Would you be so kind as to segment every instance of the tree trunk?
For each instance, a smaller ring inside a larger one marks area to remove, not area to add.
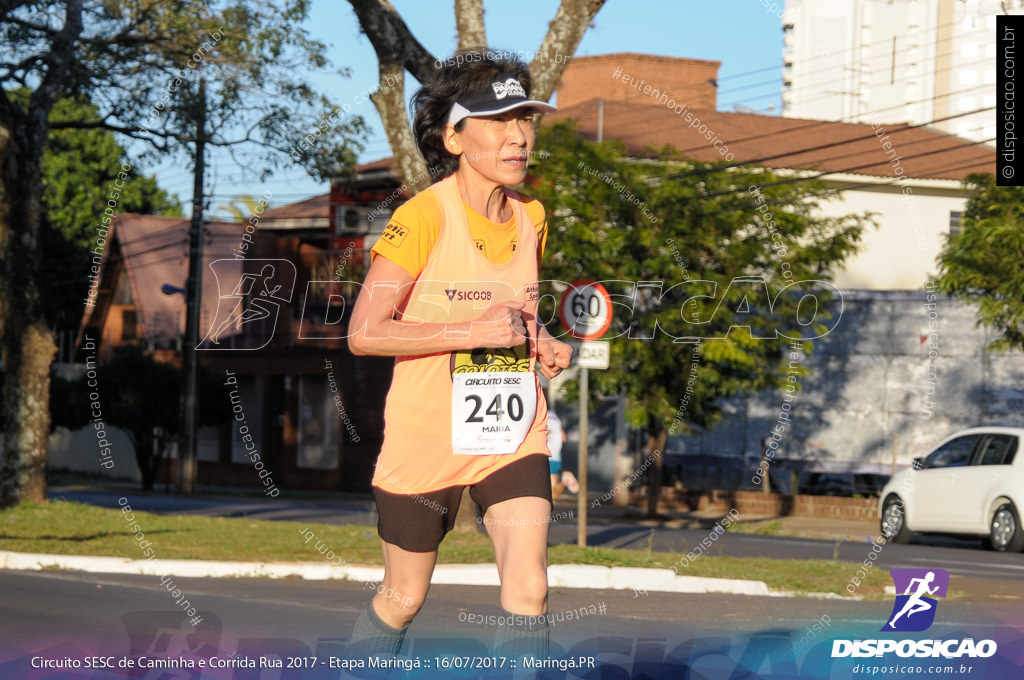
[[[3,478],[0,487],[0,506],[6,507],[26,501],[43,502],[46,494],[45,472],[48,454],[50,415],[49,401],[50,369],[57,350],[54,335],[45,322],[40,295],[41,177],[40,154],[29,151],[32,141],[27,125],[0,130],[0,171],[2,191],[0,198],[0,250],[3,262],[0,278],[0,327],[2,331],[0,349],[5,375],[3,390]]]
[[[478,530],[479,526],[476,504],[472,499],[469,492],[468,486],[463,492],[459,510],[456,516],[456,521],[453,531],[458,532],[474,532]]]
[[[431,184],[431,178],[427,170],[425,162],[419,152],[409,124],[404,95],[404,69],[398,60],[381,57],[379,61],[380,88],[371,97],[383,123],[394,158],[393,167],[403,176],[408,192],[417,193]]]
[[[652,464],[649,469],[649,487],[647,517],[652,518],[658,516],[658,504],[660,497],[661,484],[663,467],[663,454],[667,439],[667,432],[660,422],[653,426],[649,435],[647,447],[653,459]]]
[[[349,0],[363,31],[374,47],[379,62],[380,88],[371,98],[381,117],[394,157],[394,167],[402,176],[409,190],[415,192],[429,185],[430,179],[416,145],[409,122],[405,103],[404,70],[408,70],[421,83],[429,82],[435,70],[435,59],[416,39],[389,0]],[[562,0],[554,18],[535,58],[529,66],[533,82],[531,97],[545,101],[551,97],[565,68],[591,21],[607,0]],[[486,37],[481,0],[456,0],[455,8],[460,48],[485,46]]]
[[[135,455],[141,478],[141,488],[145,491],[152,491],[154,487],[162,457],[154,454],[155,437],[152,433],[152,428],[142,428],[133,434],[133,444],[135,448]]]
[[[51,366],[57,350],[54,335],[46,323],[40,297],[42,205],[42,152],[49,134],[48,119],[70,71],[77,39],[82,31],[82,0],[67,0],[64,26],[50,38],[51,49],[44,59],[46,69],[25,110],[4,95],[0,96],[0,267],[0,356],[6,373],[1,397],[4,438],[0,487],[0,508],[27,501],[41,502],[45,499],[50,417],[49,391]]]
[[[460,50],[487,47],[487,42],[484,15],[483,0],[455,0],[455,9],[456,25],[458,36],[458,46]]]
[[[562,0],[533,61],[528,65],[533,82],[530,98],[546,101],[552,96],[567,65],[578,46],[590,23],[607,0]]]

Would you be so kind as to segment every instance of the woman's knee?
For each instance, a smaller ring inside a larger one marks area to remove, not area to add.
[[[378,593],[375,599],[375,604],[377,609],[387,610],[389,615],[381,617],[394,622],[399,622],[404,625],[412,621],[424,604],[425,594],[417,597],[398,593],[389,594],[386,590]]]
[[[533,605],[541,605],[546,601],[548,594],[548,583],[546,571],[542,568],[526,570],[515,577],[509,579],[502,585],[502,589],[514,600]]]

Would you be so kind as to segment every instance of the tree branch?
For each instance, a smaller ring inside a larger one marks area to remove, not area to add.
[[[561,0],[560,5],[538,50],[537,55],[529,66],[533,82],[531,97],[546,102],[552,95],[569,60],[576,50],[592,20],[607,0]]]
[[[404,71],[400,63],[381,59],[379,63],[380,88],[369,97],[377,109],[385,129],[394,159],[393,168],[401,174],[408,189],[414,193],[431,185],[425,162],[420,154],[409,125],[404,96]]]
[[[362,30],[374,47],[379,61],[397,62],[401,64],[420,82],[427,82],[433,77],[435,58],[415,37],[389,0],[348,0],[354,9]]]
[[[43,135],[41,139],[33,139],[31,143],[39,145],[40,150],[45,140],[45,133],[50,112],[61,91],[70,69],[76,42],[83,30],[82,13],[82,0],[67,0],[64,26],[53,38],[51,50],[45,59],[46,73],[39,86],[31,95],[28,109],[33,136]]]
[[[458,46],[460,50],[487,47],[487,42],[484,15],[483,0],[455,0],[455,14],[458,37]]]

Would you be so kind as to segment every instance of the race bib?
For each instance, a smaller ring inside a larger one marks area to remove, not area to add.
[[[453,453],[467,455],[514,454],[531,429],[537,408],[535,380],[532,372],[453,373],[452,432]]]
[[[514,348],[483,348],[453,353],[451,359],[452,389],[452,447],[455,454],[472,455],[514,454],[531,429],[537,408],[536,379],[530,365],[530,342]]]

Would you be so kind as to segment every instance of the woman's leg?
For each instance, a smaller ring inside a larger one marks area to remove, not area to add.
[[[496,633],[494,647],[495,653],[515,658],[525,657],[546,658],[549,652],[549,629],[546,615],[548,594],[546,550],[551,504],[546,498],[524,496],[503,501],[490,506],[485,516],[485,522],[494,546],[501,585],[501,605],[505,612],[507,624],[501,626]]]
[[[407,628],[425,600],[437,552],[410,552],[382,540],[382,547],[385,564],[385,574],[377,593],[355,622],[349,645],[349,654],[354,657],[371,656],[393,656],[399,653]]]
[[[545,498],[528,496],[506,500],[490,506],[485,515],[485,523],[494,547],[501,585],[501,605],[507,612],[526,616],[536,616],[546,612],[548,591],[547,582],[547,543],[551,509],[551,503]]]
[[[374,609],[382,620],[393,628],[401,628],[409,624],[423,605],[429,588],[431,576],[437,559],[437,551],[423,552],[412,552],[381,540],[385,569],[385,574],[378,592],[373,600]]]

